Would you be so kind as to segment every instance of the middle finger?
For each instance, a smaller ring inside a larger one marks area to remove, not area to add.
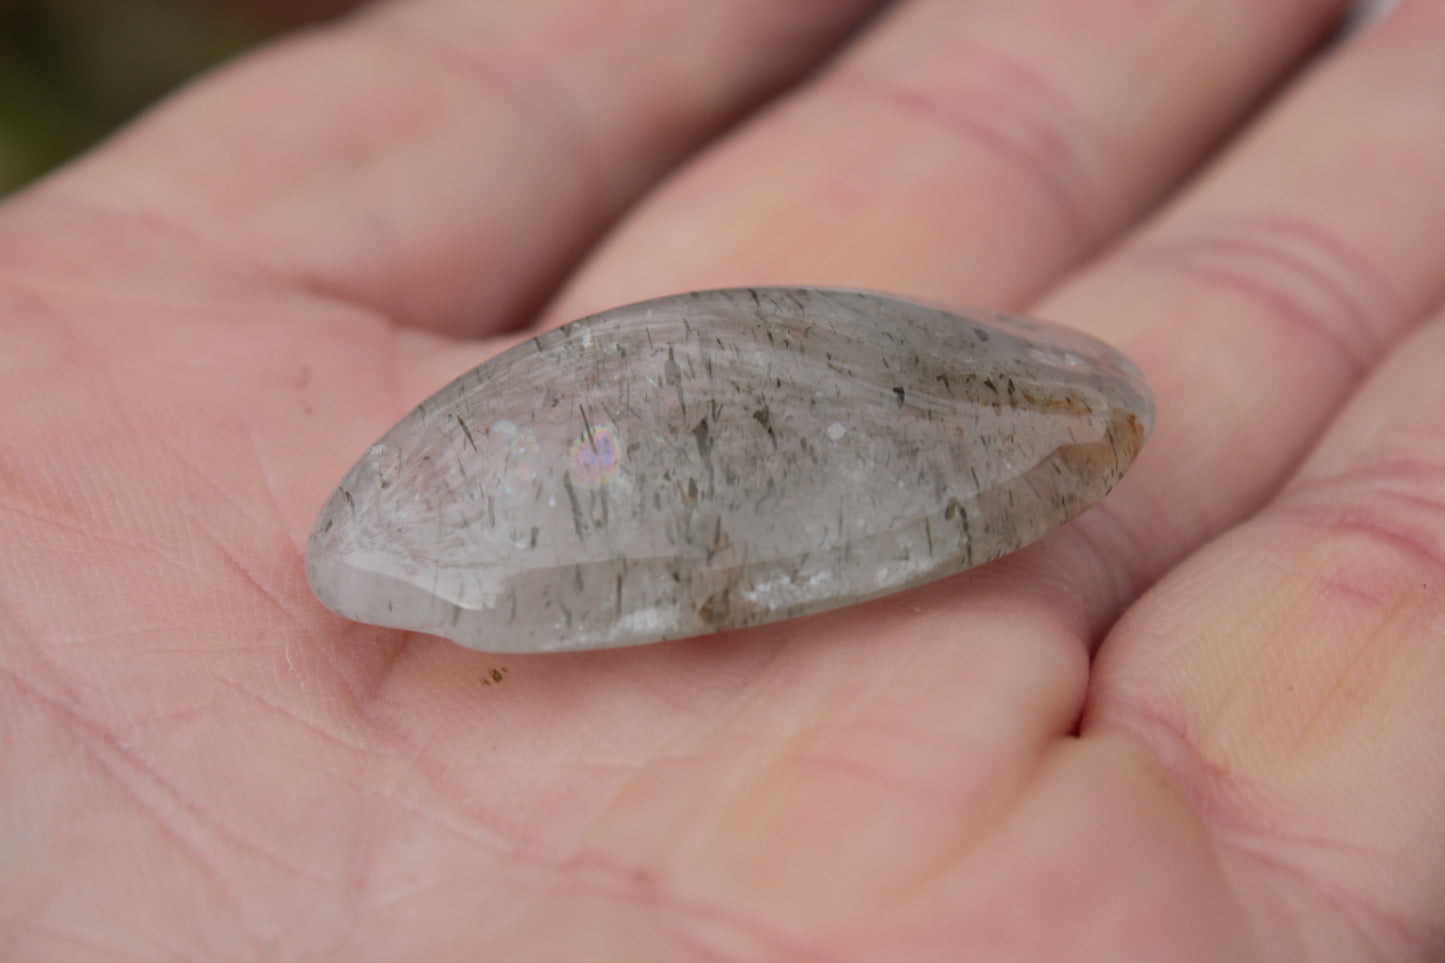
[[[1130,0],[1054,0],[1025,4],[955,0],[915,0],[903,5],[819,78],[755,120],[660,190],[595,256],[548,316],[554,324],[617,304],[680,289],[730,284],[833,283],[897,291],[946,302],[1017,305],[1140,214],[1186,171],[1325,30],[1344,3],[1229,0],[1213,3],[1141,3]]]

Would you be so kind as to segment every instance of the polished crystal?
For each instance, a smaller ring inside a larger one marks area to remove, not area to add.
[[[803,615],[899,591],[1003,556],[1068,522],[1106,494],[1137,455],[1152,425],[1153,400],[1139,371],[1105,344],[1066,329],[987,312],[957,314],[897,297],[840,289],[760,288],[696,292],[617,308],[550,331],[471,370],[416,408],[360,457],[321,511],[307,549],[307,573],[315,593],[330,609],[358,621],[443,635],[469,647],[496,652],[575,650],[688,637]]]

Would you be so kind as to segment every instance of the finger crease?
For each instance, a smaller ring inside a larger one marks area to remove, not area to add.
[[[935,123],[1002,163],[1003,168],[1026,179],[1033,190],[1047,202],[1073,238],[1089,243],[1102,234],[1085,189],[1087,168],[1080,133],[1085,127],[1077,106],[1037,70],[1007,54],[976,42],[952,53],[958,63],[967,65],[968,74],[936,83],[919,80],[894,79],[859,70],[856,75],[876,95],[901,112]]]
[[[1403,303],[1367,257],[1319,227],[1286,215],[1254,215],[1219,219],[1198,227],[1186,236],[1148,243],[1132,255],[1139,264],[1190,274],[1239,293],[1262,305],[1271,319],[1334,352],[1354,380],[1363,377],[1384,353],[1391,328],[1408,313]]]
[[[1386,458],[1372,464],[1296,484],[1281,497],[1279,510],[1333,531],[1358,534],[1410,556],[1413,560],[1439,573],[1445,573],[1445,465],[1409,458]]]

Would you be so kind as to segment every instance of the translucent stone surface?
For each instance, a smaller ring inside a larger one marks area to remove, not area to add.
[[[1152,423],[1152,399],[1139,371],[1106,345],[1068,330],[981,312],[962,316],[878,293],[772,287],[700,292],[615,309],[543,334],[470,371],[411,412],[360,458],[320,513],[306,553],[310,585],[327,607],[358,621],[434,633],[489,652],[551,651],[622,645],[703,634],[800,615],[887,594],[996,559],[1064,524],[1109,492],[1143,444]]]

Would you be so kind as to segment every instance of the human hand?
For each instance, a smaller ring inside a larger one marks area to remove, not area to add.
[[[875,6],[864,1],[744,0],[728,3],[412,0],[283,44],[204,83],[0,212],[0,815],[0,944],[13,960],[1050,960],[1426,960],[1445,952],[1445,761],[1437,747],[1445,672],[1445,324],[1426,320],[1445,283],[1445,1],[1417,0],[1285,83],[1345,5],[1324,0],[901,2],[865,26],[846,50],[762,110]],[[498,657],[340,620],[308,593],[300,556],[313,514],[353,457],[420,398],[529,331],[627,301],[697,286],[831,283],[1035,313],[1106,337],[1143,366],[1160,400],[1156,436],[1115,494],[1074,524],[1004,561],[887,600],[726,636],[563,657]]]

